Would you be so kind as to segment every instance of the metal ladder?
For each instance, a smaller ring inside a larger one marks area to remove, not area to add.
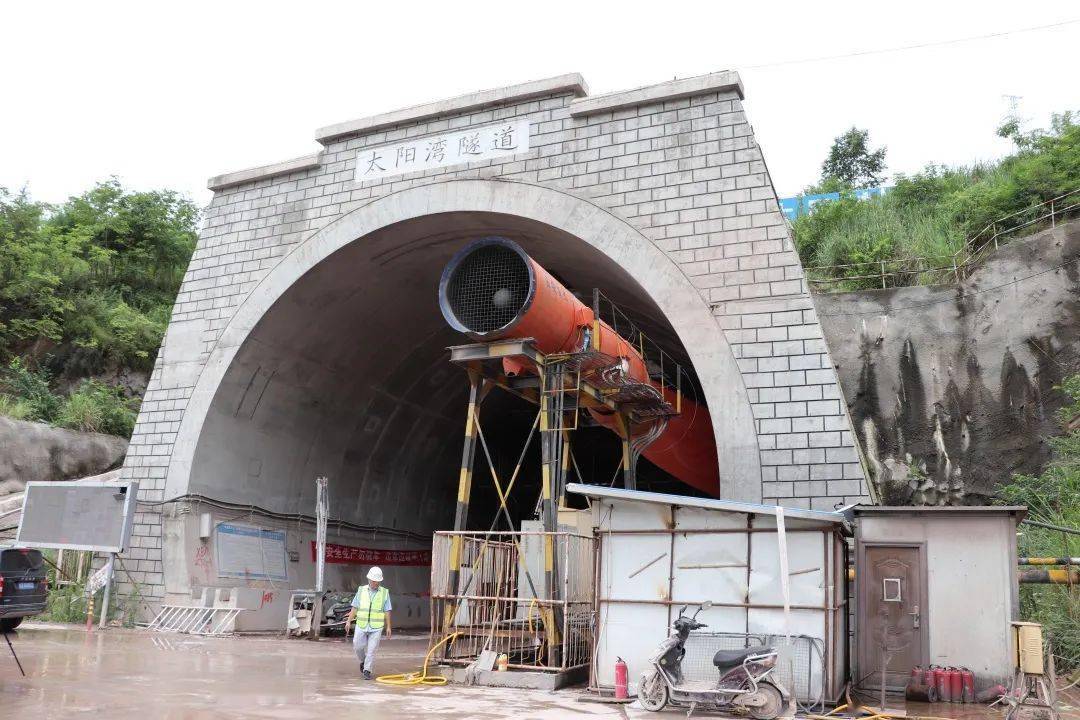
[[[233,622],[244,608],[201,606],[163,605],[161,610],[146,629],[158,632],[172,632],[208,636],[220,636],[234,633]]]

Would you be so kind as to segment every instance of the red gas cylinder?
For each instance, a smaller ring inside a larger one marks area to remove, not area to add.
[[[973,672],[966,668],[961,668],[963,686],[962,697],[964,703],[972,703],[975,701],[974,680]]]
[[[960,669],[955,667],[948,670],[948,676],[950,688],[950,701],[954,703],[959,703],[963,701],[963,675]]]
[[[951,685],[949,681],[947,669],[936,666],[933,671],[933,675],[938,695],[939,702],[951,702]]]
[[[621,657],[617,657],[615,668],[615,699],[628,699],[628,669],[627,665]]]
[[[921,685],[925,684],[923,681],[924,672],[921,666],[917,665],[912,668],[909,680],[909,685]]]

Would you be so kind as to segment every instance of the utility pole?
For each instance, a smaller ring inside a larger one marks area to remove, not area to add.
[[[317,640],[320,634],[323,611],[323,595],[325,588],[325,552],[328,514],[329,510],[328,481],[327,477],[317,477],[316,482],[316,571],[315,596],[313,601],[311,627],[308,639]]]

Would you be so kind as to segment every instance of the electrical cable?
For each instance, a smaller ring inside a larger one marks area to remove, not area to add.
[[[302,522],[313,525],[317,522],[315,517],[299,513],[285,513],[269,510],[260,506],[219,500],[202,495],[188,493],[168,500],[158,501],[138,501],[138,505],[146,507],[156,507],[183,502],[204,503],[212,507],[240,512],[233,520],[254,514],[287,522]],[[328,518],[328,524],[332,523],[338,527],[356,532],[391,535],[420,542],[430,541],[430,535],[404,530],[379,526],[363,525],[335,518]]]
[[[1080,23],[1080,18],[1011,30],[939,41],[933,41],[881,49],[858,51],[833,55],[773,62],[754,65],[740,66],[744,70],[753,70],[830,61],[835,60],[929,48],[996,38],[1017,34],[1051,29]]]

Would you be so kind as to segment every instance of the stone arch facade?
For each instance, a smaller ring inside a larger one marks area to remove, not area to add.
[[[312,156],[212,178],[214,195],[146,394],[122,475],[141,481],[140,497],[149,503],[138,515],[129,569],[147,597],[190,589],[193,543],[168,520],[178,512],[166,502],[184,493],[206,412],[238,348],[281,293],[334,250],[398,221],[446,212],[484,212],[529,218],[589,243],[632,275],[671,322],[701,378],[716,429],[725,494],[735,499],[827,508],[864,497],[863,475],[832,363],[762,156],[742,108],[743,89],[737,74],[724,72],[605,96],[589,96],[580,75],[569,75],[466,96],[324,128],[316,133],[322,149]],[[456,164],[409,169],[364,179],[362,162],[416,143],[504,127],[528,131],[521,150]]]
[[[515,181],[493,180],[444,180],[392,192],[346,214],[310,237],[283,259],[255,285],[216,340],[197,377],[172,446],[164,490],[167,498],[185,494],[191,465],[207,411],[235,355],[252,330],[285,291],[319,263],[344,246],[397,223],[430,215],[465,212],[492,213],[530,219],[570,234],[595,247],[637,279],[670,322],[683,343],[704,388],[713,423],[723,473],[721,490],[727,498],[760,500],[760,464],[756,428],[739,369],[713,314],[680,267],[631,225],[614,214],[567,191]]]

